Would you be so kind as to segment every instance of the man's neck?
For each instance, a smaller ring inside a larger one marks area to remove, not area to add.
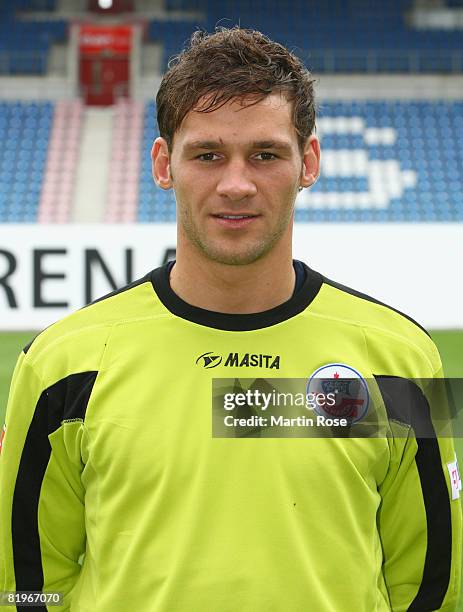
[[[226,265],[208,260],[192,261],[178,253],[176,262],[170,274],[170,282],[172,290],[187,303],[211,311],[233,314],[246,314],[260,312],[276,307],[286,301],[292,296],[295,285],[295,275],[291,255],[286,258],[265,257],[249,265]]]

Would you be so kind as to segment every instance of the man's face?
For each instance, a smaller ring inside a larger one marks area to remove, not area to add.
[[[318,173],[319,144],[314,136],[308,140],[306,157],[300,151],[296,132],[292,122],[292,104],[279,94],[272,94],[251,107],[238,98],[212,112],[204,113],[190,110],[175,135],[170,157],[165,142],[161,138],[156,154],[156,142],[153,148],[154,171],[158,184],[165,188],[173,187],[176,195],[179,233],[179,246],[186,241],[210,260],[230,265],[242,265],[249,264],[263,257],[286,236],[290,244],[295,199],[299,187],[311,185]],[[167,167],[156,172],[156,159],[163,154]]]

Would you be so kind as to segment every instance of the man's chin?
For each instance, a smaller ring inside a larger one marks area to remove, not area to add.
[[[221,248],[214,249],[203,245],[201,249],[204,256],[211,261],[225,265],[236,266],[240,266],[249,265],[261,259],[269,250],[261,245],[253,249],[248,249],[240,251],[234,250],[228,250]]]

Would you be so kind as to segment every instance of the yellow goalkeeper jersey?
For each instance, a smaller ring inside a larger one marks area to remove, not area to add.
[[[369,297],[333,282],[305,266],[304,284],[286,303],[263,313],[232,315],[208,311],[187,304],[170,289],[168,266],[163,266],[128,286],[76,312],[45,330],[21,354],[13,377],[0,462],[0,577],[4,591],[62,592],[62,607],[42,606],[38,609],[102,612],[360,612],[456,610],[461,566],[461,508],[453,493],[447,467],[455,458],[451,438],[421,439],[411,435],[370,438],[318,438],[214,437],[212,433],[212,381],[216,378],[306,378],[328,364],[345,364],[365,378],[374,378],[383,394],[390,376],[406,379],[442,377],[439,355],[428,334],[408,317]],[[393,406],[394,418],[408,425],[399,405]],[[24,610],[19,602],[4,610]]]

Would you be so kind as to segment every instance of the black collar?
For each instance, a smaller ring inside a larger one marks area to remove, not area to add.
[[[152,271],[151,276],[151,281],[155,291],[162,303],[170,312],[179,317],[204,326],[230,331],[249,331],[271,326],[289,319],[306,309],[318,293],[323,282],[323,278],[319,273],[312,270],[302,263],[305,269],[306,277],[302,287],[287,301],[269,310],[256,313],[244,314],[227,314],[203,309],[189,304],[183,300],[171,289],[169,279],[169,263]]]

